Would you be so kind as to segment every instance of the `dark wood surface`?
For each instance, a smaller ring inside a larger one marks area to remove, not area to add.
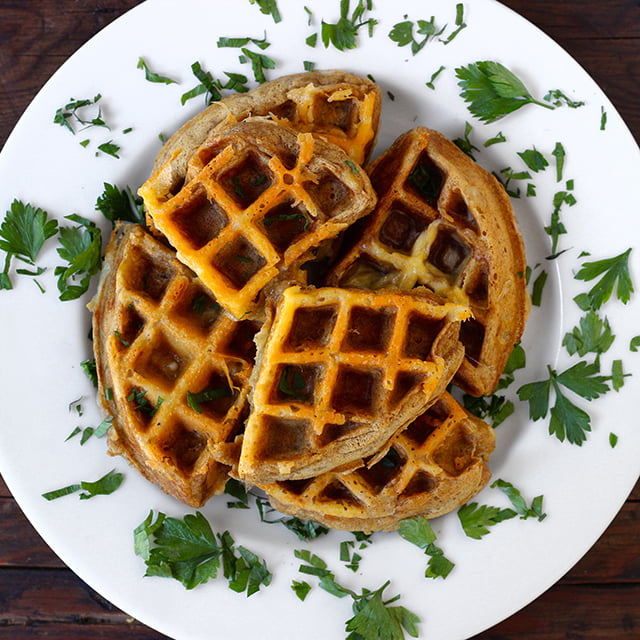
[[[126,616],[77,578],[51,551],[29,524],[0,478],[0,640],[36,640],[159,639],[165,637]],[[587,555],[554,586],[523,610],[475,638],[479,640],[613,640],[640,640],[640,488],[638,484],[614,521]],[[130,0],[0,0],[0,143],[1,147],[24,109],[51,74],[86,40],[138,2]],[[636,139],[640,141],[640,3],[636,0],[508,0],[504,2],[544,30],[576,58],[606,92],[628,124]],[[636,198],[630,197],[629,205],[637,208]],[[595,151],[594,162],[602,162]]]

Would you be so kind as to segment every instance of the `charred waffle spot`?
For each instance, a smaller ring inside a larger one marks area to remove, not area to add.
[[[273,175],[267,164],[267,160],[254,153],[249,153],[243,162],[225,172],[219,179],[224,188],[239,205],[245,208],[251,205],[274,181]]]
[[[471,318],[466,320],[461,324],[459,338],[465,348],[465,357],[474,364],[478,364],[480,360],[485,334],[485,329],[483,325],[474,318]]]
[[[155,301],[159,301],[164,295],[170,283],[175,275],[175,271],[170,265],[160,263],[141,251],[138,255],[132,254],[128,262],[131,268],[127,272],[128,286],[134,293],[138,293]]]
[[[317,182],[305,181],[302,186],[307,190],[317,207],[328,217],[332,217],[339,214],[345,206],[349,203],[351,192],[346,186],[329,171],[324,171],[318,178]]]
[[[239,236],[224,246],[218,254],[214,256],[213,263],[214,267],[226,278],[233,287],[239,290],[243,288],[255,274],[259,272],[266,262],[263,256],[256,250],[254,246],[243,237]]]
[[[331,305],[316,307],[301,307],[295,310],[290,331],[283,346],[283,350],[292,352],[326,346],[334,327],[337,315],[337,309]]]
[[[265,438],[260,442],[258,456],[265,459],[282,459],[293,458],[309,450],[309,444],[307,434],[310,428],[310,423],[306,420],[289,419],[272,416],[265,416],[263,425],[265,432]]]
[[[173,384],[182,374],[189,364],[189,357],[175,348],[163,334],[160,334],[153,343],[153,347],[149,351],[141,353],[134,365],[136,372],[146,378],[166,387]]]
[[[169,461],[182,472],[186,474],[191,472],[206,445],[206,438],[197,432],[186,427],[182,423],[177,423],[171,431],[165,438],[158,442],[158,447],[163,453],[164,459]]]
[[[132,303],[127,306],[123,314],[123,322],[121,331],[119,333],[119,341],[124,347],[131,345],[143,330],[146,322],[144,318],[140,315],[135,307]]]
[[[473,302],[479,305],[486,306],[489,296],[489,281],[488,268],[486,263],[481,263],[480,267],[466,280],[464,287],[466,292]]]
[[[320,492],[319,497],[320,501],[332,503],[341,503],[350,506],[360,506],[360,502],[344,484],[337,480],[333,480]]]
[[[449,414],[447,404],[439,400],[426,411],[412,422],[404,431],[404,435],[417,445],[421,446],[436,429],[444,423]]]
[[[188,391],[186,400],[188,405],[197,413],[215,419],[221,419],[225,417],[235,402],[238,394],[237,389],[233,389],[230,385],[229,379],[225,373],[220,371],[213,371],[208,377],[205,384],[201,388]]]
[[[403,352],[406,357],[411,358],[417,358],[421,360],[425,360],[429,357],[432,347],[434,341],[445,324],[445,320],[433,318],[414,312],[409,317],[407,332]]]
[[[349,132],[353,125],[354,120],[357,113],[357,107],[353,99],[339,100],[330,101],[327,99],[321,99],[316,102],[316,110],[314,118],[319,128],[326,127],[335,127],[345,132]]]
[[[188,241],[194,250],[198,250],[213,240],[228,223],[228,218],[223,209],[214,201],[209,200],[204,188],[200,187],[193,195],[192,200],[173,210],[169,216],[181,237]]]
[[[434,461],[449,475],[455,477],[460,475],[474,462],[475,440],[462,425],[457,425],[441,443],[434,452],[433,457]]]
[[[330,404],[334,410],[348,414],[360,414],[373,415],[377,405],[376,399],[381,396],[381,371],[377,369],[364,369],[347,366],[341,366],[338,373]]]
[[[277,368],[276,376],[277,386],[272,389],[271,402],[277,404],[297,404],[313,405],[315,397],[315,388],[319,378],[320,370],[318,367],[311,365],[284,365]]]
[[[392,407],[397,406],[409,393],[423,382],[425,376],[417,373],[400,371],[397,375],[395,380],[390,402]]]
[[[420,470],[415,473],[407,484],[404,490],[400,493],[400,497],[407,497],[407,498],[418,495],[429,493],[435,489],[437,485],[437,480],[432,476],[426,472]]]
[[[395,286],[401,276],[401,272],[390,264],[378,261],[364,254],[354,261],[348,268],[340,280],[340,286],[353,287],[374,290]]]
[[[310,225],[310,221],[307,210],[302,206],[294,206],[293,200],[288,200],[270,210],[262,220],[262,226],[266,235],[276,250],[282,253],[298,239],[303,234],[307,231]]]
[[[343,437],[347,436],[357,430],[362,428],[361,424],[349,421],[348,421],[343,424],[326,424],[319,438],[319,445],[323,447]]]
[[[400,203],[395,203],[392,207],[389,214],[380,229],[379,238],[382,243],[394,250],[405,254],[410,255],[416,240],[428,225],[429,221],[422,217],[414,214],[405,209]]]
[[[342,351],[352,351],[385,352],[393,329],[393,324],[395,317],[395,310],[391,308],[376,310],[355,306],[351,311],[345,337],[342,346]]]
[[[444,176],[439,168],[427,154],[423,153],[409,175],[406,182],[406,186],[427,204],[433,208],[436,208],[444,180]]]
[[[201,287],[197,286],[193,286],[185,292],[185,294],[176,306],[174,313],[179,317],[185,319],[189,324],[203,333],[208,333],[220,315],[222,309],[213,296],[207,292]]]
[[[463,196],[459,190],[452,190],[449,195],[448,199],[444,206],[445,211],[457,222],[469,228],[475,232],[478,232],[478,225]]]
[[[447,227],[439,227],[435,240],[429,252],[428,261],[442,272],[447,275],[455,277],[461,272],[473,250],[455,230]]]
[[[299,496],[303,494],[307,488],[313,481],[313,479],[301,479],[299,480],[288,480],[277,483],[280,488],[284,491],[294,495]]]
[[[251,364],[255,362],[256,348],[254,337],[260,328],[260,324],[256,322],[248,320],[245,320],[236,322],[226,341],[220,347],[220,351],[226,355],[240,359]]]
[[[379,493],[396,478],[404,466],[407,458],[397,450],[392,447],[381,460],[369,468],[365,467],[358,469],[356,472],[367,484],[375,493]]]

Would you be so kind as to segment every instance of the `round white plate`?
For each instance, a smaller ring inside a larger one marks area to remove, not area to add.
[[[637,184],[640,162],[637,145],[607,98],[575,62],[539,30],[497,2],[486,0],[464,3],[465,27],[449,45],[433,38],[416,56],[388,38],[393,25],[404,20],[434,19],[447,36],[455,28],[456,4],[453,0],[378,2],[364,17],[378,19],[371,38],[365,27],[358,32],[358,48],[346,51],[304,44],[307,37],[320,31],[321,20],[336,22],[339,2],[277,0],[283,20],[278,23],[245,0],[147,0],[108,27],[70,58],[39,93],[16,127],[0,157],[1,208],[6,211],[14,198],[40,206],[65,225],[64,216],[74,213],[96,220],[107,234],[109,225],[94,208],[105,182],[136,189],[147,176],[160,141],[205,105],[202,96],[181,105],[180,96],[198,83],[189,69],[194,60],[221,79],[227,70],[253,77],[249,66],[238,60],[239,49],[216,47],[218,36],[248,36],[272,43],[264,52],[277,63],[268,78],[303,70],[303,61],[373,75],[385,94],[379,149],[412,126],[425,125],[460,138],[468,121],[478,161],[491,171],[526,169],[517,152],[536,147],[551,163],[528,181],[511,181],[524,192],[513,203],[521,224],[534,277],[544,268],[549,276],[540,308],[534,306],[523,342],[529,361],[507,392],[511,398],[522,384],[545,378],[548,365],[561,372],[581,359],[568,355],[561,342],[582,316],[572,297],[592,286],[573,277],[583,262],[617,256],[640,239],[640,224],[624,186]],[[602,308],[617,339],[601,359],[602,374],[610,375],[613,361],[621,359],[627,376],[623,387],[591,402],[570,396],[592,416],[592,431],[581,448],[548,434],[548,420],[529,421],[527,406],[516,399],[516,413],[497,429],[498,445],[492,464],[493,475],[515,485],[528,502],[542,494],[546,520],[516,518],[496,525],[481,541],[465,537],[455,513],[433,522],[438,544],[457,566],[446,580],[424,578],[427,556],[396,534],[376,534],[356,573],[339,560],[339,541],[352,539],[350,534],[336,532],[305,545],[280,525],[261,524],[255,511],[227,509],[225,497],[212,499],[202,510],[217,531],[230,530],[238,542],[262,555],[274,575],[272,584],[249,598],[230,590],[222,576],[189,592],[172,579],[144,577],[144,562],[133,553],[132,531],[153,508],[176,517],[191,511],[144,480],[121,459],[107,457],[104,440],[64,440],[75,427],[96,426],[100,420],[92,389],[79,364],[91,355],[87,302],[91,292],[79,301],[59,302],[53,269],[61,263],[54,240],[48,241],[38,263],[49,268],[39,280],[47,291],[42,294],[29,278],[12,273],[15,289],[0,292],[0,390],[0,469],[16,499],[44,539],[77,574],[109,600],[148,625],[178,640],[306,637],[310,640],[344,637],[344,623],[352,614],[349,598],[339,600],[314,585],[306,601],[300,602],[290,588],[291,580],[303,580],[293,550],[307,547],[326,561],[341,583],[357,591],[391,582],[385,596],[400,595],[398,603],[419,615],[422,638],[463,639],[484,630],[527,604],[556,581],[587,551],[613,518],[639,475],[640,433],[635,420],[640,384],[637,353],[630,350],[630,340],[639,332],[640,298],[637,292],[626,306],[613,298]],[[484,125],[470,115],[456,82],[454,68],[483,60],[497,60],[515,72],[538,99],[554,88],[585,104],[581,108],[527,106],[493,124]],[[93,127],[74,135],[52,121],[56,110],[71,99],[91,98],[101,93],[102,114],[111,130]],[[114,467],[125,474],[124,484],[112,495],[80,501],[76,494],[47,503],[40,494],[83,480],[95,480]],[[568,233],[560,238],[561,257],[547,261],[551,243],[544,231],[553,210],[553,194],[565,188],[572,179],[576,204],[560,212]],[[179,81],[170,85],[150,83],[136,64],[141,56],[152,70]],[[487,488],[476,498],[482,505],[511,506],[501,490]],[[552,151],[559,141],[566,151],[563,181],[557,182]],[[635,246],[630,257],[631,278],[640,285],[640,251]],[[98,144],[111,140],[120,147],[119,159],[96,152]],[[508,141],[487,147],[482,143],[501,132]],[[83,416],[68,405],[81,397]],[[526,197],[527,183],[535,183],[538,195]],[[431,90],[426,84],[442,65]],[[610,444],[610,433],[618,435],[617,447]]]

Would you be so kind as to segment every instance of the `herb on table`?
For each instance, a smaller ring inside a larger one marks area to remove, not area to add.
[[[35,271],[22,269],[17,270],[18,274],[36,277],[44,272],[44,268],[36,268],[36,260],[46,240],[56,235],[58,228],[57,220],[49,219],[47,212],[30,204],[14,199],[0,227],[0,249],[6,252],[4,269],[0,276],[0,289],[12,289],[13,285],[10,278],[9,271],[12,259],[15,258],[36,269]]]
[[[280,13],[278,9],[276,0],[248,0],[252,5],[256,3],[262,13],[266,15],[271,15],[275,23],[279,23],[281,21],[281,17]]]
[[[181,582],[187,590],[217,577],[220,566],[231,590],[245,593],[249,596],[257,592],[261,586],[269,586],[272,577],[265,563],[254,553],[242,546],[237,546],[229,532],[215,533],[202,513],[186,514],[182,520],[170,517],[160,512],[155,516],[152,510],[146,518],[134,531],[134,552],[143,558],[147,568],[145,576],[171,577]]]
[[[634,289],[629,270],[628,261],[631,250],[631,247],[624,252],[614,257],[590,262],[585,262],[575,276],[577,280],[589,281],[600,278],[588,293],[579,295],[574,299],[582,310],[598,310],[604,303],[608,301],[615,292],[616,298],[625,304],[629,301]]]
[[[101,212],[107,220],[108,220],[115,226],[116,221],[120,220],[145,225],[145,215],[142,203],[142,199],[134,195],[130,187],[123,189],[111,184],[104,182],[104,192],[97,198],[95,209]]]
[[[383,600],[383,593],[389,585],[389,581],[385,582],[381,587],[373,591],[365,588],[359,594],[339,584],[325,562],[316,555],[306,550],[295,550],[294,555],[305,563],[299,566],[299,571],[304,574],[316,576],[319,580],[319,586],[332,595],[339,598],[351,596],[353,617],[346,621],[347,640],[404,640],[406,631],[411,637],[418,637],[418,628],[419,618],[403,606],[389,606],[401,597],[396,596],[388,600]],[[294,581],[294,590],[309,590],[302,583]]]
[[[444,579],[450,574],[455,564],[447,558],[441,548],[434,544],[437,537],[431,526],[430,521],[420,515],[414,518],[402,520],[398,531],[401,537],[422,549],[429,559],[425,573],[425,577],[434,578],[440,577]]]
[[[97,481],[93,482],[83,481],[79,483],[70,485],[63,488],[42,494],[44,498],[50,501],[80,491],[79,497],[82,501],[99,495],[109,495],[119,488],[123,479],[123,475],[112,470]]]
[[[99,272],[101,267],[101,233],[99,228],[91,221],[76,214],[72,214],[65,217],[78,225],[74,227],[59,227],[59,242],[61,246],[57,250],[59,257],[68,262],[68,266],[57,266],[54,272],[58,279],[58,287],[60,294],[60,300],[66,301],[76,299],[88,290],[91,278]],[[77,277],[81,277],[80,282],[76,283]]]
[[[587,432],[591,431],[591,420],[590,415],[572,402],[563,390],[567,390],[578,396],[590,401],[601,396],[609,390],[608,382],[611,378],[600,375],[599,364],[582,361],[559,373],[547,365],[548,375],[546,379],[526,384],[519,388],[517,392],[520,399],[529,403],[529,417],[535,421],[545,418],[550,411],[549,433],[562,441],[566,439],[571,443],[580,446],[586,440]],[[555,402],[550,409],[551,396],[554,396]]]
[[[350,0],[340,0],[340,17],[337,23],[328,23],[322,20],[321,27],[321,35],[323,44],[327,49],[331,44],[337,49],[341,51],[357,48],[357,36],[361,28],[368,27],[369,34],[370,38],[378,21],[372,18],[364,19],[366,12],[372,10],[372,0],[359,0],[350,17],[349,18]]]
[[[143,58],[139,57],[137,65],[137,68],[144,70],[146,80],[153,83],[170,84],[175,84],[176,81],[170,78],[163,76],[151,71],[149,67]]]
[[[492,123],[528,104],[534,104],[549,109],[556,108],[549,104],[535,99],[528,90],[524,84],[516,75],[503,65],[494,61],[479,61],[456,69],[456,74],[462,91],[461,95],[466,102],[471,113],[483,122]]]

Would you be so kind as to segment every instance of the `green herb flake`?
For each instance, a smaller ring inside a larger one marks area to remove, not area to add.
[[[101,94],[97,94],[93,99],[82,99],[78,100],[71,98],[65,106],[56,110],[54,117],[53,122],[62,126],[74,134],[80,128],[92,127],[92,126],[109,128],[102,116],[101,108],[98,104],[102,97]],[[88,108],[93,110],[92,114],[84,115]]]
[[[600,125],[600,130],[603,131],[606,129],[607,121],[607,114],[603,106],[601,106]]]
[[[494,61],[479,61],[456,69],[456,75],[459,81],[458,83],[462,90],[461,95],[468,104],[469,111],[480,120],[487,123],[492,123],[528,104],[533,104],[549,109],[554,109],[552,105],[535,99],[530,93],[524,84],[516,75],[503,65]]]
[[[497,134],[491,138],[487,139],[484,144],[485,148],[489,147],[495,144],[503,143],[507,141],[507,139],[502,132],[498,132],[498,134]]]
[[[265,499],[256,497],[256,503],[259,513],[261,522],[268,524],[280,524],[293,533],[302,541],[314,540],[320,536],[328,533],[329,529],[325,526],[311,520],[304,520],[297,517],[282,517],[274,519],[268,519],[267,514],[275,511]]]
[[[566,155],[566,153],[563,146],[560,142],[556,142],[552,155],[554,156],[556,165],[556,178],[557,182],[561,182],[563,177],[564,164]]]
[[[436,535],[433,530],[429,521],[421,515],[413,518],[402,520],[398,530],[401,537],[422,549],[429,558],[425,573],[425,577],[434,578],[440,577],[444,579],[448,576],[455,566],[453,562],[446,558],[442,549],[435,545]]]
[[[445,70],[445,66],[441,65],[431,76],[429,80],[425,83],[427,87],[433,90],[435,90],[435,81],[441,73]]]
[[[524,162],[529,169],[535,173],[542,171],[548,167],[549,163],[541,152],[534,148],[523,151],[517,154]]]
[[[483,505],[474,502],[468,503],[459,508],[457,515],[464,532],[469,537],[473,539],[479,540],[490,532],[489,528],[499,523],[517,517],[517,512],[510,508],[502,509],[498,507]]]
[[[262,13],[266,15],[270,15],[273,19],[274,23],[278,23],[282,20],[277,4],[276,0],[248,0],[253,5],[257,5]]]
[[[608,319],[600,317],[597,312],[590,310],[580,319],[579,324],[564,336],[562,344],[570,355],[574,355],[577,353],[580,357],[584,357],[588,353],[602,354],[606,352],[611,346],[615,338],[612,332]]]
[[[84,481],[42,494],[45,499],[49,501],[80,491],[79,498],[83,500],[89,499],[98,495],[109,495],[119,488],[123,479],[123,474],[116,472],[112,470],[95,482],[90,482]]]
[[[545,101],[552,103],[555,107],[559,107],[565,105],[571,108],[578,108],[584,106],[585,102],[578,100],[574,100],[568,97],[565,93],[558,89],[548,91],[544,98]]]
[[[640,335],[631,338],[629,346],[629,350],[632,352],[638,352],[640,349]]]
[[[117,159],[121,157],[117,154],[120,150],[120,146],[114,143],[110,140],[97,146],[98,150],[107,155],[109,155]]]
[[[629,301],[634,289],[630,275],[628,261],[631,250],[631,247],[624,252],[614,257],[590,262],[585,262],[575,276],[577,280],[588,281],[601,277],[585,296],[579,297],[577,301],[584,310],[584,303],[588,303],[588,308],[598,310],[604,303],[608,301],[615,292],[616,298],[625,304]]]
[[[609,434],[609,443],[611,448],[615,448],[618,442],[618,436],[614,433],[613,432]]]
[[[292,589],[298,598],[302,601],[304,601],[311,589],[311,585],[305,581],[297,581],[293,580],[291,586]]]
[[[491,488],[498,488],[508,497],[514,509],[521,519],[535,518],[539,521],[543,520],[548,516],[542,510],[542,496],[538,496],[532,500],[531,506],[527,506],[526,502],[519,490],[510,483],[501,479],[497,479],[491,484]]]
[[[228,386],[226,387],[209,388],[197,393],[187,392],[187,405],[200,414],[202,413],[202,408],[200,404],[222,398],[231,397],[232,391]]]
[[[137,65],[137,69],[141,69],[144,70],[146,80],[153,83],[170,84],[176,84],[176,81],[172,79],[165,76],[160,75],[151,71],[149,67],[143,58],[139,57]]]
[[[105,182],[103,193],[97,198],[95,209],[103,214],[105,218],[111,222],[113,227],[117,221],[121,220],[135,223],[145,225],[145,214],[142,199],[134,194],[129,186],[123,189],[117,186]]]
[[[364,19],[366,12],[372,10],[372,0],[359,0],[350,17],[349,15],[350,7],[350,0],[340,0],[340,19],[335,23],[328,23],[322,20],[321,27],[321,36],[323,44],[327,48],[332,45],[340,51],[355,49],[357,46],[357,36],[361,28],[366,27],[371,38],[377,20],[370,18]]]

